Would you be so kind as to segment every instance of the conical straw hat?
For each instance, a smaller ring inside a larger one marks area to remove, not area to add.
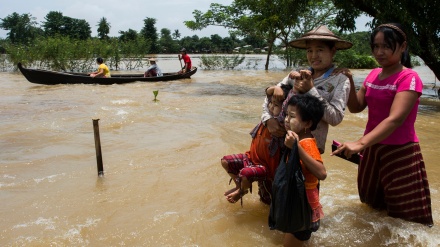
[[[351,48],[353,45],[351,42],[343,40],[337,36],[332,32],[331,32],[326,26],[322,25],[318,27],[307,33],[303,35],[299,38],[294,40],[289,43],[292,46],[296,48],[302,49],[306,49],[306,41],[313,40],[335,41],[335,46],[337,50],[343,50]]]

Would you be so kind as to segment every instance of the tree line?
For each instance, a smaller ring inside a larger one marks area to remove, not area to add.
[[[6,39],[2,42],[9,42],[12,44],[30,44],[38,39],[53,38],[58,36],[67,37],[74,40],[80,40],[97,39],[105,41],[116,39],[121,42],[126,42],[135,41],[141,38],[151,45],[144,48],[143,52],[151,54],[168,53],[178,53],[183,46],[192,53],[232,53],[234,48],[249,45],[255,48],[262,48],[266,45],[264,39],[251,35],[247,35],[241,39],[237,35],[233,33],[228,37],[223,38],[217,34],[212,35],[209,37],[200,37],[196,35],[182,37],[178,29],[171,31],[170,29],[164,28],[158,32],[155,26],[156,19],[147,17],[143,20],[144,24],[142,29],[138,31],[131,29],[124,31],[120,30],[118,37],[109,37],[111,25],[104,16],[97,22],[97,37],[91,37],[92,30],[90,24],[85,20],[64,16],[61,12],[55,11],[50,11],[45,17],[45,19],[39,27],[35,17],[28,13],[24,14],[13,13],[0,20],[0,28],[8,31]]]
[[[314,1],[304,0],[234,0],[231,5],[224,5],[212,3],[209,10],[204,13],[198,10],[193,11],[194,19],[185,22],[186,26],[194,30],[200,30],[212,25],[229,28],[243,35],[252,34],[264,38],[269,46],[266,68],[268,68],[269,58],[276,40],[280,40],[285,47],[292,38],[297,37],[320,24],[324,24],[341,32],[355,30],[356,18],[363,14],[374,18],[369,24],[370,29],[384,23],[393,22],[401,23],[406,29],[410,51],[413,55],[419,56],[438,78],[440,78],[440,16],[437,12],[440,8],[440,1],[422,0],[415,2],[411,0],[321,0]],[[286,57],[291,51],[287,50]],[[367,38],[364,43],[369,43]]]
[[[26,63],[39,62],[38,66],[52,69],[75,70],[87,70],[94,65],[94,57],[98,56],[105,57],[112,69],[124,68],[133,69],[143,66],[141,61],[145,54],[157,54],[178,53],[183,46],[191,53],[231,53],[236,52],[244,54],[249,53],[259,53],[266,52],[269,45],[266,38],[256,33],[248,33],[230,32],[229,37],[222,37],[217,34],[200,38],[196,35],[181,37],[179,30],[161,29],[159,33],[155,27],[156,19],[147,17],[143,20],[144,24],[140,31],[129,29],[125,31],[119,31],[119,37],[109,37],[111,25],[104,16],[97,22],[97,37],[91,37],[91,26],[87,21],[66,16],[57,11],[51,11],[45,16],[44,20],[39,27],[35,18],[30,14],[19,14],[15,12],[0,20],[0,28],[8,30],[7,39],[0,41],[0,47],[3,53],[7,52],[14,65],[18,62]],[[353,68],[372,67],[374,63],[369,56],[369,50],[363,41],[369,34],[365,32],[360,32],[347,35],[356,44],[356,49],[346,54],[341,54],[339,63],[350,62],[344,66]],[[302,51],[296,51],[283,45],[272,48],[274,53],[287,60],[287,67],[297,66],[306,62]],[[208,62],[210,57],[205,57]]]
[[[208,11],[204,13],[198,10],[193,11],[193,20],[185,21],[185,25],[192,30],[200,30],[211,25],[222,26],[230,30],[229,37],[222,38],[218,34],[200,38],[196,35],[181,38],[179,30],[162,29],[158,33],[155,26],[156,20],[148,17],[144,19],[144,26],[139,32],[131,29],[119,32],[119,37],[109,37],[110,25],[105,17],[101,18],[97,25],[97,37],[91,37],[91,27],[86,21],[65,16],[60,12],[50,11],[40,27],[30,14],[21,15],[14,13],[0,20],[0,27],[9,31],[7,38],[0,41],[4,51],[13,49],[17,43],[24,46],[49,38],[64,37],[80,42],[87,40],[99,40],[99,45],[107,45],[117,48],[122,46],[139,56],[155,53],[176,53],[183,46],[193,53],[232,53],[236,47],[250,46],[258,52],[264,47],[267,53],[266,68],[268,68],[270,55],[276,54],[285,59],[288,68],[304,63],[304,56],[301,50],[293,49],[288,46],[289,41],[319,25],[327,25],[334,33],[354,43],[354,47],[347,51],[339,51],[335,61],[341,66],[353,68],[367,68],[375,65],[370,56],[369,32],[355,32],[355,18],[362,14],[366,14],[374,18],[368,25],[372,28],[379,24],[392,21],[399,22],[408,27],[408,37],[411,53],[418,56],[433,70],[438,78],[440,74],[439,47],[440,22],[436,21],[440,17],[433,12],[440,7],[438,1],[421,0],[420,4],[415,5],[409,0],[400,1],[390,0],[384,6],[383,1],[375,0],[362,1],[354,0],[320,0],[316,1],[300,0],[273,0],[269,2],[265,0],[235,0],[228,6],[213,3]],[[121,53],[114,56],[115,61],[126,55]],[[241,52],[254,52],[251,50],[242,48]]]

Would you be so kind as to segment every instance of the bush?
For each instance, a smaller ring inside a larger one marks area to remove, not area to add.
[[[41,37],[37,39],[31,44],[18,44],[6,43],[4,45],[8,55],[8,60],[15,65],[20,61],[26,66],[54,70],[59,70],[80,72],[84,72],[94,70],[96,66],[96,57],[102,57],[109,68],[113,70],[124,69],[135,69],[143,67],[143,59],[146,49],[149,49],[150,43],[142,39],[128,41],[124,42],[117,39],[102,40],[96,39],[79,40],[61,36],[47,38]]]
[[[379,65],[375,59],[371,56],[367,55],[359,55],[355,54],[355,52],[351,50],[346,50],[348,51],[340,51],[336,54],[335,59],[335,63],[340,67],[348,68],[353,69],[370,69],[378,67]]]
[[[208,56],[206,55],[202,55],[200,59],[201,61],[199,66],[204,69],[233,69],[239,65],[245,60],[245,56],[243,55],[222,56],[216,55],[212,55]]]

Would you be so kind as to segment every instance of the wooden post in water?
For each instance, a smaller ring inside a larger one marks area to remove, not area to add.
[[[98,176],[101,177],[104,175],[103,163],[102,161],[101,146],[100,142],[99,125],[98,123],[99,119],[93,119],[94,135],[95,142],[95,146],[97,162]]]

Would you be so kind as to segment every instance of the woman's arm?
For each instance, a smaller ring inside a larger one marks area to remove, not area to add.
[[[101,68],[99,68],[98,71],[97,75],[96,73],[97,76],[102,75],[104,74],[104,70]]]
[[[357,141],[353,142],[347,142],[340,145],[336,151],[332,153],[332,155],[343,152],[347,157],[351,157],[351,155],[360,152],[366,148],[378,143],[386,138],[391,134],[400,126],[401,126],[411,111],[419,96],[417,92],[413,91],[403,91],[396,94],[391,107],[389,116],[380,123],[370,132],[361,138]]]
[[[357,113],[361,112],[365,109],[367,105],[365,101],[365,96],[366,90],[364,86],[361,86],[361,87],[357,93],[355,87],[351,72],[348,73],[350,74],[346,74],[349,79],[350,83],[350,88],[349,97],[347,103],[348,108],[351,113]]]
[[[98,71],[90,74],[90,76],[95,77],[101,75],[105,74],[104,73],[104,70],[102,68],[98,68]]]

